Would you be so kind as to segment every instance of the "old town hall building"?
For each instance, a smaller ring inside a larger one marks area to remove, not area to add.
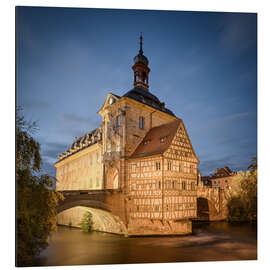
[[[66,152],[59,155],[58,160],[55,164],[57,182],[56,189],[60,191],[79,190],[120,190],[124,197],[124,204],[119,201],[119,206],[124,205],[127,218],[125,224],[130,235],[135,234],[148,234],[157,233],[178,234],[191,232],[191,223],[190,219],[196,217],[196,210],[197,166],[199,161],[195,154],[182,119],[179,118],[160,101],[149,89],[149,75],[150,71],[148,59],[144,56],[142,46],[142,37],[140,37],[140,52],[135,56],[132,68],[134,75],[134,88],[120,96],[112,93],[108,94],[103,105],[98,112],[102,118],[101,126],[79,138],[76,138]]]

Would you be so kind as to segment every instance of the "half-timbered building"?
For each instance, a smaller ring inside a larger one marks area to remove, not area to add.
[[[179,118],[160,101],[149,89],[149,75],[150,71],[148,59],[144,56],[142,46],[142,37],[140,37],[140,47],[139,54],[135,56],[133,65],[134,79],[133,88],[121,96],[112,93],[108,94],[103,105],[98,112],[102,118],[102,124],[96,130],[76,139],[66,152],[58,156],[59,160],[55,163],[57,180],[57,190],[84,190],[99,189],[118,190],[122,194],[125,216],[125,224],[130,235],[153,234],[182,234],[191,232],[191,219],[196,217],[196,208],[197,166],[199,161],[195,154],[185,126],[183,120]]]

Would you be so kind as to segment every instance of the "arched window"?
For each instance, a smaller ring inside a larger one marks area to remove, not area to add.
[[[146,81],[146,73],[144,71],[142,74],[142,79],[145,84]]]

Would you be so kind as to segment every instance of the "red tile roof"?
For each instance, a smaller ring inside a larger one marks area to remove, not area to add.
[[[177,131],[180,124],[181,120],[175,120],[177,121],[170,122],[150,129],[144,138],[136,149],[130,157],[130,158],[134,158],[148,156],[158,154],[160,154],[166,151],[170,145]]]

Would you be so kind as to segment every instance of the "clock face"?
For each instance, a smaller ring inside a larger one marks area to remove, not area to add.
[[[110,96],[109,103],[110,105],[114,103],[114,99],[111,97]]]

